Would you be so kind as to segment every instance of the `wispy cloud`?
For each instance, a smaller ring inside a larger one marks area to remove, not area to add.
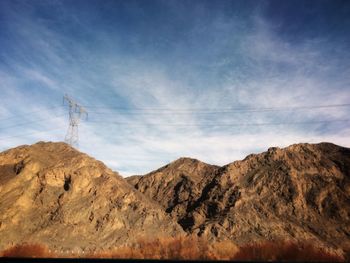
[[[343,43],[329,37],[306,37],[301,41],[292,41],[279,33],[278,26],[259,8],[234,6],[244,13],[227,14],[225,9],[199,2],[194,3],[192,10],[196,15],[191,15],[188,4],[173,2],[156,2],[146,7],[141,1],[130,4],[113,3],[107,9],[102,3],[97,11],[92,1],[85,5],[68,5],[64,2],[39,3],[3,1],[1,18],[4,22],[0,36],[3,41],[3,50],[0,54],[0,87],[2,96],[0,110],[0,149],[4,149],[41,140],[63,140],[68,125],[66,109],[62,105],[62,95],[67,92],[89,110],[89,120],[80,125],[80,149],[103,161],[124,175],[145,173],[181,156],[190,156],[207,162],[222,165],[243,157],[247,154],[264,150],[272,146],[286,146],[293,143],[329,141],[350,147],[349,122],[315,123],[324,120],[346,119],[349,114],[349,107],[322,108],[295,110],[231,112],[224,109],[246,109],[253,108],[310,106],[347,103],[350,98],[348,90],[350,80],[349,63]],[[285,122],[303,122],[297,125],[281,125]],[[331,55],[332,46],[338,47],[337,54]],[[151,8],[162,8],[167,16]],[[253,125],[277,122],[278,125]]]

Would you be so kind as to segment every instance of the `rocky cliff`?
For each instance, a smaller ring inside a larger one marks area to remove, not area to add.
[[[25,242],[47,244],[51,249],[89,251],[112,248],[132,243],[143,237],[149,240],[154,238],[187,235],[198,235],[212,241],[231,240],[238,244],[249,243],[253,241],[272,240],[312,241],[316,245],[339,251],[350,249],[350,149],[328,143],[312,144],[296,144],[283,149],[271,148],[264,153],[248,155],[244,160],[234,162],[221,167],[204,163],[198,160],[189,158],[181,158],[144,176],[135,176],[125,179],[108,168],[102,163],[78,151],[63,143],[39,143],[29,146],[22,146],[0,153],[0,249]]]
[[[270,148],[267,152],[250,155],[241,161],[236,161],[222,167],[212,166],[193,159],[180,159],[162,168],[143,176],[127,179],[134,187],[147,196],[160,203],[166,212],[174,216],[186,232],[206,237],[212,240],[230,239],[239,244],[253,241],[266,240],[310,240],[316,244],[334,249],[350,247],[350,149],[327,143],[318,144],[297,144],[283,149],[277,148]]]
[[[22,146],[0,153],[0,250],[6,247],[24,242],[46,244],[53,249],[63,250],[68,249],[89,250],[102,249],[128,244],[142,237],[175,236],[183,233],[181,227],[163,211],[159,205],[131,187],[121,176],[107,168],[103,163],[77,151],[64,143],[39,143],[29,146]]]

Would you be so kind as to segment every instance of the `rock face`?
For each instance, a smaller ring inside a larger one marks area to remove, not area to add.
[[[335,250],[350,249],[350,149],[327,143],[293,145],[283,149],[271,148],[265,153],[248,155],[244,160],[234,162],[222,167],[206,164],[195,159],[181,158],[155,171],[143,176],[135,176],[125,179],[109,169],[102,163],[78,151],[63,143],[45,143],[41,142],[30,146],[22,146],[0,153],[0,250],[23,242],[47,244],[51,249],[66,250],[86,250],[105,249],[132,243],[143,237],[148,239],[189,234],[203,236],[210,240],[220,240],[231,239],[237,244],[262,240],[311,240],[316,244]]]
[[[244,160],[234,162],[222,167],[212,166],[193,159],[183,158],[146,175],[126,179],[139,191],[161,204],[166,212],[174,216],[186,232],[204,236],[212,240],[219,240],[230,239],[238,243],[262,240],[311,240],[316,244],[334,249],[344,249],[350,247],[350,149],[327,143],[318,144],[301,144],[293,145],[283,149],[271,148],[265,153],[248,155]]]
[[[184,222],[188,216],[188,211],[192,210],[192,207],[197,203],[201,196],[204,188],[208,185],[219,170],[219,166],[210,165],[195,159],[187,158],[181,158],[144,176],[133,176],[125,179],[137,189],[163,206],[166,212],[169,213],[187,230],[186,222]]]
[[[113,247],[130,243],[141,237],[172,236],[184,234],[181,228],[156,202],[149,199],[129,185],[121,176],[107,168],[103,163],[77,151],[64,143],[39,143],[29,146],[22,146],[0,153],[0,251],[8,246],[24,242],[35,243],[44,243],[55,249],[76,249],[90,250]]]

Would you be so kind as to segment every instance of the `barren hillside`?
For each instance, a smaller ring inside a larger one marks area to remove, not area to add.
[[[167,213],[173,214],[175,218],[181,218],[187,215],[187,209],[193,206],[194,202],[199,199],[203,188],[209,183],[218,170],[217,166],[206,164],[195,159],[187,158],[181,158],[144,176],[135,176],[127,178],[128,181],[136,187],[140,192],[145,193],[163,206]]]
[[[350,247],[350,149],[328,143],[314,144],[297,144],[283,149],[271,148],[265,153],[250,155],[241,161],[237,161],[221,167],[207,164],[195,159],[181,158],[144,176],[135,176],[125,179],[109,169],[102,163],[78,151],[63,143],[39,143],[29,146],[22,146],[0,153],[0,249],[25,242],[47,244],[51,249],[88,251],[107,249],[132,243],[142,237],[147,239],[192,234],[204,237],[210,241],[233,240],[237,245],[264,240],[276,240],[311,241],[315,244],[339,251]]]
[[[297,144],[283,149],[271,148],[265,153],[248,155],[244,160],[234,162],[220,168],[189,159],[180,159],[158,170],[143,176],[127,179],[135,188],[161,204],[166,212],[171,213],[186,232],[208,237],[214,240],[230,239],[238,243],[243,243],[267,239],[272,240],[285,239],[300,240],[311,240],[317,244],[335,249],[350,247],[350,149],[327,143],[318,144]]]
[[[150,238],[155,236],[177,236],[182,233],[182,228],[164,212],[159,205],[149,199],[134,189],[120,176],[106,167],[103,163],[77,151],[64,143],[39,143],[29,146],[22,146],[0,153],[0,250],[6,247],[24,242],[46,244],[55,249],[75,249],[92,250],[101,248],[106,249],[120,245],[125,245],[143,236]]]

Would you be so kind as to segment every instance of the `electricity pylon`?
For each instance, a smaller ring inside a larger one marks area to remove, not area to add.
[[[63,105],[64,105],[66,101],[69,108],[69,125],[65,138],[65,142],[69,144],[74,147],[78,148],[79,146],[79,142],[78,125],[81,119],[85,116],[86,120],[88,118],[88,114],[86,110],[85,109],[66,94],[65,94],[63,98]]]

